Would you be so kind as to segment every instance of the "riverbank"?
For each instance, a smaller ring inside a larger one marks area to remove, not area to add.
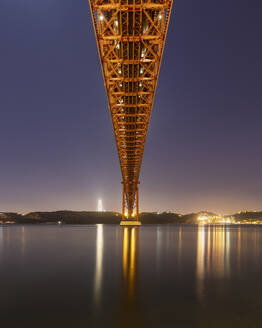
[[[121,214],[117,212],[105,212],[83,211],[74,211],[65,210],[61,211],[41,212],[31,212],[26,214],[12,213],[8,212],[0,213],[0,224],[55,224],[59,223],[66,224],[120,224],[121,218]],[[180,214],[168,212],[157,213],[155,212],[147,212],[141,213],[139,218],[142,224],[196,224],[200,222],[202,223],[217,224],[262,224],[262,211],[246,211],[224,216],[220,216],[214,213],[202,211],[202,212],[186,214]]]

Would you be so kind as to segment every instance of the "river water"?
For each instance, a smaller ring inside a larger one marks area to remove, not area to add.
[[[0,323],[3,328],[16,327],[75,327],[180,327],[262,327],[262,226],[189,226],[165,225],[143,226],[139,228],[123,228],[112,225],[86,225],[82,226],[58,225],[10,226],[0,226]]]

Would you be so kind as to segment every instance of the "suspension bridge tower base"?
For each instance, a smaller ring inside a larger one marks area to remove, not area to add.
[[[141,222],[139,220],[139,192],[138,187],[140,182],[136,181],[133,181],[129,182],[122,182],[123,189],[122,212],[122,221],[120,222],[120,226],[141,226]]]

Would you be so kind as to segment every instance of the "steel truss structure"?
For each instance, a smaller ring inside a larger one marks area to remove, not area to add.
[[[173,0],[89,0],[98,49],[114,131],[119,157],[123,180],[123,204],[122,211],[123,219],[138,219],[139,209],[138,191],[139,177],[147,132],[156,89],[172,5]]]

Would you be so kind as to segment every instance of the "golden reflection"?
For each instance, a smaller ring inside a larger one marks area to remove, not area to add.
[[[22,251],[22,255],[24,258],[25,252],[25,228],[26,227],[22,226],[21,231],[21,237]]]
[[[230,227],[226,226],[226,234],[225,241],[226,239],[225,252],[225,274],[228,276],[230,273]]]
[[[133,327],[131,328],[137,327],[137,322],[141,322],[142,318],[139,304],[139,300],[137,292],[137,288],[138,281],[137,277],[138,267],[138,259],[139,229],[135,227],[122,227],[122,270],[121,289],[120,307],[119,312],[120,314],[118,322],[116,326],[118,328],[127,327],[125,328]]]
[[[241,271],[240,262],[241,246],[241,229],[239,225],[238,229],[237,240],[237,257],[238,269],[239,273]]]
[[[178,238],[178,267],[181,268],[182,254],[182,228],[180,225],[179,229]]]
[[[128,261],[129,245],[129,228],[124,228],[123,231],[123,273],[124,279],[127,279]]]
[[[223,278],[230,274],[230,228],[225,226],[208,226],[198,225],[197,244],[196,269],[196,287],[198,296],[202,299],[204,294],[205,280],[211,276],[214,278]]]
[[[127,288],[127,293],[129,300],[132,300],[134,296],[134,290],[136,274],[136,256],[137,234],[137,229],[134,227],[130,228],[127,227],[123,228],[123,274],[124,282]]]
[[[2,253],[3,247],[3,240],[4,242],[3,235],[3,227],[1,224],[0,229],[0,255]]]
[[[197,285],[196,287],[198,296],[202,299],[204,285],[205,269],[205,226],[200,225],[198,226],[197,243],[197,266],[196,270],[197,278]]]
[[[103,233],[103,225],[101,224],[97,224],[96,241],[96,262],[95,269],[94,290],[94,302],[96,307],[98,307],[99,306],[101,297],[102,281],[103,269],[102,271],[103,259],[104,238]]]
[[[211,253],[211,227],[209,224],[208,228],[207,237],[207,274],[209,274],[211,267],[211,263],[210,259]]]
[[[157,228],[156,237],[156,269],[159,271],[161,269],[160,265],[161,261],[161,257],[162,243],[162,228],[158,226]]]
[[[213,242],[212,257],[213,255],[212,262],[212,268],[214,271],[214,275],[220,278],[224,277],[225,263],[225,227],[223,226],[215,226],[215,233],[213,233]]]
[[[130,279],[133,281],[135,277],[135,262],[136,244],[135,234],[135,230],[134,227],[131,231],[131,241],[130,258]]]

